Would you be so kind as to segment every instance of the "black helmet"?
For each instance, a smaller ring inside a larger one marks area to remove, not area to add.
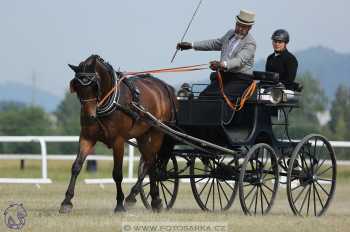
[[[289,34],[286,30],[282,29],[279,29],[277,30],[272,34],[271,39],[273,40],[277,40],[282,41],[286,43],[290,42],[289,41]]]

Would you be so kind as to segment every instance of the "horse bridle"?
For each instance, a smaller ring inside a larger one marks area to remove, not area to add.
[[[93,98],[85,99],[79,97],[80,102],[87,102],[97,100],[97,102],[99,101],[101,97],[101,93],[100,82],[98,78],[98,73],[94,73],[80,72],[81,73],[76,73],[74,78],[73,79],[80,83],[83,86],[89,86],[93,84],[96,84],[97,88],[97,96]]]

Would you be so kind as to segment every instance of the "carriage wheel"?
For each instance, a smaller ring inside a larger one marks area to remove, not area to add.
[[[255,215],[259,214],[263,215],[268,213],[270,211],[275,199],[279,183],[279,170],[277,157],[273,148],[267,144],[260,143],[253,146],[248,152],[242,165],[239,180],[239,189],[241,206],[243,211],[246,215]]]
[[[160,197],[163,201],[165,203],[166,209],[172,208],[175,202],[177,196],[179,185],[179,179],[175,177],[178,172],[178,166],[177,161],[175,156],[171,156],[164,166],[160,168],[160,164],[157,163],[157,178],[156,176],[157,181],[156,183],[159,189]],[[142,201],[144,205],[147,209],[151,209],[151,205],[150,186],[149,175],[146,176],[142,183],[142,187],[140,191],[140,196]],[[142,159],[140,160],[138,171],[139,176],[143,167],[144,163]]]
[[[237,185],[235,180],[237,177],[238,160],[232,155],[223,155],[215,158],[194,157],[191,163],[190,170],[190,181],[193,194],[196,201],[202,210],[209,211],[223,211],[229,209],[233,203],[237,192]]]
[[[320,135],[314,135],[312,134],[307,136],[300,142],[298,144],[294,150],[290,161],[287,178],[287,190],[288,200],[292,210],[295,215],[302,216],[309,215],[320,216],[325,213],[334,195],[336,183],[336,160],[334,151],[327,139]]]

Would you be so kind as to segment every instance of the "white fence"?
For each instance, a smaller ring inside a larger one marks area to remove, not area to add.
[[[26,154],[0,154],[0,160],[41,160],[41,178],[1,178],[1,172],[0,175],[0,183],[22,183],[43,184],[52,183],[52,180],[48,177],[48,173],[47,160],[74,160],[77,155],[47,155],[47,143],[52,142],[79,142],[79,136],[0,136],[0,143],[6,143],[21,142],[23,143],[36,142],[40,144],[41,151],[40,155]],[[127,178],[124,178],[123,182],[128,183],[135,183],[137,178],[133,176],[134,170],[134,161],[139,160],[139,157],[134,157],[134,147],[129,144],[128,156],[124,158],[128,165],[128,174]],[[86,184],[103,184],[114,183],[113,178],[104,178],[102,179],[86,179],[84,180]],[[87,157],[87,160],[96,160],[113,161],[113,156],[97,155],[91,155]],[[330,142],[333,147],[350,148],[350,141],[332,141]],[[340,165],[350,165],[350,161],[338,161],[337,164]],[[135,142],[134,140],[131,141]]]

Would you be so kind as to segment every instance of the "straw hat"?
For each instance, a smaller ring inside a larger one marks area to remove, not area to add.
[[[255,13],[250,11],[244,10],[240,10],[240,14],[236,16],[236,21],[241,24],[249,26],[253,25],[255,21]]]

